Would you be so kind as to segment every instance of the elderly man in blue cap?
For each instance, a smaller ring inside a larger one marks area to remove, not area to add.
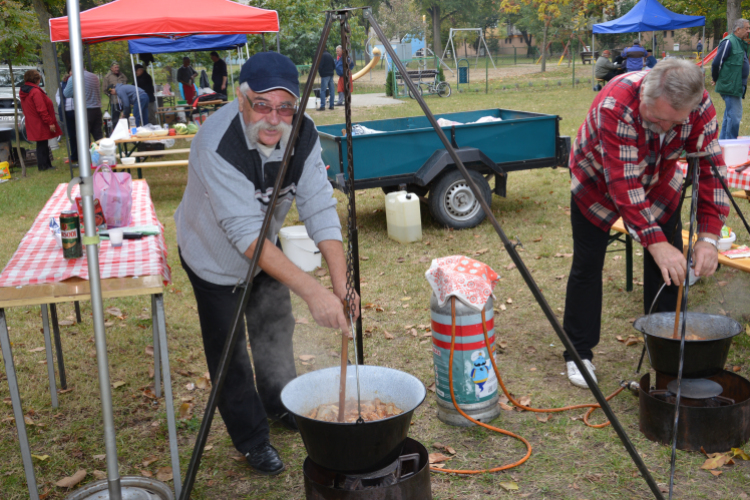
[[[261,474],[276,475],[285,469],[277,450],[270,444],[268,418],[296,431],[295,418],[287,413],[280,400],[281,389],[296,376],[292,344],[294,326],[290,290],[305,300],[315,321],[322,327],[348,329],[342,303],[346,295],[346,263],[333,189],[328,180],[316,127],[309,116],[301,114],[303,120],[267,235],[269,241],[263,247],[245,314],[255,370],[254,377],[242,324],[218,406],[234,446],[247,457],[248,463]],[[214,378],[255,247],[291,133],[299,92],[298,70],[289,58],[271,51],[256,54],[242,66],[236,99],[210,116],[193,141],[189,158],[188,183],[175,216],[179,254],[194,291],[209,372]],[[277,235],[294,200],[300,219],[328,263],[333,288],[332,292],[301,270],[276,246]]]

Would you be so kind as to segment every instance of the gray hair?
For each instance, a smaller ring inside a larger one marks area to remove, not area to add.
[[[341,45],[337,45],[336,48],[337,49],[335,50],[342,49],[342,46]]]
[[[734,32],[739,29],[743,28],[746,24],[750,24],[749,20],[740,18],[742,19],[738,19],[733,23],[733,27],[732,32]]]
[[[664,97],[675,110],[693,109],[701,102],[704,90],[704,75],[701,69],[691,61],[671,58],[662,60],[643,78],[642,89],[642,96],[646,104],[652,104],[660,97]]]
[[[246,94],[247,92],[251,91],[251,90],[247,82],[242,82],[244,83],[241,83],[239,88],[241,92]]]

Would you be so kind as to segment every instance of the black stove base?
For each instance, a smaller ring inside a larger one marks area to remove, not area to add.
[[[411,438],[406,438],[400,459],[380,471],[359,475],[347,475],[320,467],[307,457],[303,466],[306,500],[432,500],[431,492],[428,454],[425,447]]]
[[[733,447],[739,447],[750,439],[750,381],[731,372],[724,371],[708,379],[721,385],[722,389],[720,396],[703,399],[681,398],[676,448],[687,451],[700,451],[702,447],[707,453],[724,452]],[[653,441],[665,444],[671,444],[674,414],[674,397],[667,387],[676,378],[656,372],[653,388],[650,374],[645,375],[640,379],[639,400],[639,419],[640,429],[644,436]]]

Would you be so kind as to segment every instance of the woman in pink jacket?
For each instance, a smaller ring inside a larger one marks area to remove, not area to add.
[[[21,87],[19,95],[25,118],[26,135],[28,141],[36,141],[36,148],[37,162],[39,171],[54,169],[50,160],[50,151],[47,140],[61,136],[61,129],[56,118],[54,105],[48,96],[38,85],[41,80],[41,74],[35,70],[28,70],[24,75],[24,83]]]

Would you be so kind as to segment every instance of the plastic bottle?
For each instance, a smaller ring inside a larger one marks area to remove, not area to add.
[[[137,131],[136,121],[134,116],[131,112],[129,119],[128,119],[130,131],[132,136],[136,135]]]

